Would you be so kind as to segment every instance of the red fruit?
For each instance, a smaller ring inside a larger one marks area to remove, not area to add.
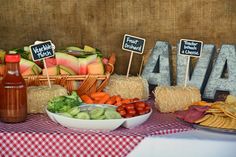
[[[126,113],[125,118],[130,118],[134,116],[131,114],[127,114]]]
[[[130,109],[126,111],[128,112],[127,113],[133,116],[137,113],[136,112],[134,109]]]
[[[134,110],[135,108],[134,104],[126,104],[125,107],[127,110]]]
[[[45,60],[47,68],[48,67],[52,67],[57,65],[57,60],[56,59],[52,57],[53,58],[46,58]]]
[[[124,110],[119,110],[121,111],[118,111],[122,117],[126,115],[128,113]]]
[[[102,58],[102,62],[104,65],[108,64],[108,61],[110,61],[106,58]]]
[[[145,110],[142,110],[137,112],[139,113],[137,114],[141,115],[146,114]]]
[[[136,102],[135,105],[135,107],[145,108],[146,106],[147,105],[143,102]]]

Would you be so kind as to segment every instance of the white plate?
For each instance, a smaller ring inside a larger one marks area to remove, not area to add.
[[[50,119],[55,122],[60,124],[61,125],[69,128],[86,130],[105,131],[111,131],[116,129],[122,125],[122,123],[125,128],[132,128],[137,126],[141,124],[147,120],[150,116],[152,112],[152,110],[148,113],[144,115],[134,117],[130,118],[115,119],[101,120],[87,120],[72,118],[61,115],[48,111],[46,107],[46,112]],[[104,105],[96,104],[90,105],[92,104],[88,105],[82,105],[80,106],[81,110],[90,110],[95,107],[103,107],[105,108],[109,106],[109,107],[113,107],[116,108],[116,106],[103,104]]]
[[[130,129],[138,126],[145,122],[150,116],[152,112],[152,109],[150,109],[150,112],[146,114],[134,117],[128,118],[126,118],[126,120],[123,125],[125,128],[129,128]]]

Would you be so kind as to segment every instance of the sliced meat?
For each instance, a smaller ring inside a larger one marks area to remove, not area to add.
[[[204,113],[203,112],[195,111],[197,110],[193,111],[195,110],[188,112],[188,113],[184,118],[185,121],[192,123],[197,120],[203,117],[204,115]]]
[[[183,110],[185,111],[179,111],[175,112],[175,115],[179,118],[184,120],[184,117],[188,114],[188,110]]]
[[[201,118],[205,115],[205,110],[206,112],[209,108],[209,106],[202,106],[192,105],[194,106],[190,106],[188,110],[180,111],[178,111],[175,113],[178,118],[183,119],[183,120],[188,122],[191,123],[192,123],[197,120]]]
[[[204,112],[208,110],[210,107],[208,106],[202,106],[192,105],[194,106],[190,106],[190,108],[194,108],[196,110],[200,112]]]

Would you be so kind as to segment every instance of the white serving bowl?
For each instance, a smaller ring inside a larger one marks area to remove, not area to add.
[[[137,126],[145,122],[150,116],[152,112],[152,108],[150,111],[150,112],[144,115],[142,115],[130,118],[115,119],[99,120],[87,120],[79,119],[68,117],[55,113],[53,113],[47,110],[47,108],[46,107],[46,112],[50,119],[55,122],[60,124],[61,125],[69,128],[86,130],[105,131],[111,131],[116,129],[122,125],[123,126],[126,128],[130,128],[129,129]],[[109,107],[113,107],[116,108],[116,106],[103,104],[102,105],[98,104],[92,104],[88,105],[82,105],[80,106],[81,110],[89,110],[95,107],[103,107],[105,108],[109,106]]]
[[[129,128],[130,129],[138,126],[142,124],[149,118],[152,113],[152,109],[149,110],[151,111],[146,114],[142,115],[129,118],[126,118],[126,120],[123,124],[122,126],[126,128]]]
[[[77,129],[87,130],[106,131],[110,131],[114,130],[120,126],[125,122],[125,120],[124,118],[120,119],[116,119],[100,120],[86,120],[73,118],[64,116],[59,114],[53,113],[49,111],[46,108],[46,112],[51,120],[60,124],[63,126],[70,128]],[[100,105],[94,104],[96,105],[82,105],[80,106],[81,110],[90,110],[90,109],[98,106],[100,107],[104,107],[111,106],[112,105]],[[115,106],[112,106],[113,107],[115,108]]]

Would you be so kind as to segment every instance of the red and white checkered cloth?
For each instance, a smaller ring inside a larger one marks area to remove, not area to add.
[[[162,114],[154,110],[154,111],[148,121],[141,125],[133,129],[119,128],[111,132],[99,132],[75,130],[69,129],[52,122],[46,115],[40,114],[32,114],[28,116],[26,122],[22,123],[12,124],[0,123],[0,156],[19,157],[19,156],[36,157],[78,156],[127,156],[141,140],[148,136],[162,135],[191,130],[192,128],[177,121],[173,114]]]

